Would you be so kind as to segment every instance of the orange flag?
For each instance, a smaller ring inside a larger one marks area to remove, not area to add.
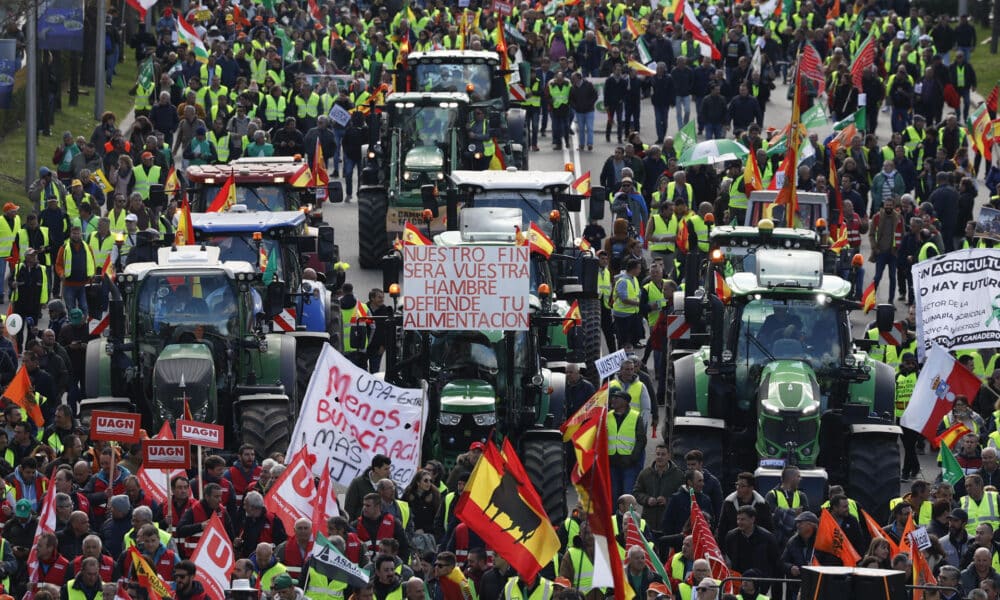
[[[861,558],[840,527],[827,509],[822,509],[820,519],[819,526],[817,530],[814,545],[815,549],[834,555],[841,560],[844,566],[854,567]]]
[[[873,518],[865,511],[861,508],[861,513],[864,519],[867,528],[871,537],[885,539],[890,545],[891,554],[894,555],[898,552],[898,547],[895,543],[884,531]]]
[[[915,527],[912,509],[909,515],[901,536],[900,541],[893,555],[903,552],[909,553],[912,557],[910,534],[914,531]]]
[[[928,563],[919,549],[912,553],[912,565],[913,585],[936,585],[937,581]],[[922,590],[913,590],[913,600],[920,600],[924,597]]]
[[[4,391],[2,397],[11,401],[27,412],[30,419],[39,427],[44,427],[44,420],[39,405],[34,396],[34,390],[28,374],[24,365],[22,364],[13,379]]]

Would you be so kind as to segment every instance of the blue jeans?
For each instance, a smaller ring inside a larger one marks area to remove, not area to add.
[[[344,169],[342,174],[345,182],[345,196],[349,198],[352,194],[353,186],[352,187],[353,179],[353,175],[355,170],[358,165],[349,157],[345,153],[344,158]],[[359,182],[359,188],[360,186],[360,180]]]
[[[964,122],[968,117],[969,113],[969,109],[971,101],[969,88],[965,88],[964,90],[959,90],[958,92],[962,100],[961,113],[961,120]]]
[[[971,47],[958,47],[958,51],[962,52],[964,55],[967,64],[969,62],[973,48]]]
[[[73,286],[63,285],[62,291],[62,295],[66,308],[67,312],[75,308],[79,308],[86,316],[88,309],[86,295],[86,286],[81,285]]]
[[[894,133],[903,132],[910,123],[910,117],[908,109],[899,109],[895,107],[891,107],[891,122],[892,132]]]
[[[560,146],[565,143],[568,147],[570,143],[570,135],[569,133],[571,122],[569,115],[561,116],[554,114],[552,116],[552,141],[555,146]]]
[[[705,123],[704,126],[705,136],[705,140],[722,139],[725,137],[723,125],[721,124]]]
[[[342,148],[342,142],[346,129],[342,129],[335,127],[331,130],[333,131],[336,145],[332,156],[334,168],[334,172],[338,172],[341,160]],[[346,166],[346,154],[344,160]],[[325,157],[329,160],[332,157]]]
[[[528,127],[529,143],[531,147],[537,147],[538,143],[539,126],[541,115],[541,107],[528,107],[526,110],[526,126]]]
[[[691,106],[691,95],[686,96],[678,96],[676,99],[676,111],[675,116],[678,130],[680,129],[690,120]]]
[[[666,135],[669,115],[669,105],[654,105],[654,118],[656,133],[656,139],[658,143],[662,143],[662,141]]]
[[[612,493],[612,498],[618,498],[625,494],[631,494],[631,493],[640,470],[639,466],[621,467],[612,466],[610,470]]]
[[[874,278],[875,286],[877,289],[884,270],[887,266],[889,270],[889,303],[893,302],[895,298],[896,284],[896,256],[890,252],[884,252],[876,255],[876,264]]]
[[[580,146],[588,145],[593,147],[594,139],[594,111],[584,113],[576,113],[576,119],[578,142]]]
[[[115,50],[106,53],[105,61],[106,79],[106,85],[110,86],[117,66],[119,56],[117,50]]]

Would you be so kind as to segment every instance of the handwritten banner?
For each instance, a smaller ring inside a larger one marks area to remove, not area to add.
[[[390,384],[359,368],[327,343],[319,357],[305,396],[286,456],[292,456],[304,445],[314,455],[330,458],[330,476],[334,482],[346,485],[371,465],[372,458],[377,454],[387,455],[392,461],[391,477],[400,486],[408,485],[420,465],[421,438],[426,425],[423,390],[402,388]]]

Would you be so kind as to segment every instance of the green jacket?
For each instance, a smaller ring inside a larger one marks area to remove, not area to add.
[[[870,190],[872,203],[872,212],[879,210],[883,203],[883,188],[888,183],[884,171],[881,171],[873,178]],[[897,197],[905,193],[905,185],[902,175],[896,171],[893,183],[893,187],[892,194]]]
[[[684,470],[679,468],[672,460],[663,473],[658,473],[652,464],[639,472],[632,493],[635,497],[637,502],[642,506],[642,516],[649,523],[653,523],[657,528],[668,505],[649,506],[648,502],[650,498],[664,497],[669,501],[670,496],[676,492],[684,482]]]

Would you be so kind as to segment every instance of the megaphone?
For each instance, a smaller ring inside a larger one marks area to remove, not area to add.
[[[21,316],[15,313],[14,313],[7,316],[4,323],[10,336],[17,336],[23,327],[23,320]]]

